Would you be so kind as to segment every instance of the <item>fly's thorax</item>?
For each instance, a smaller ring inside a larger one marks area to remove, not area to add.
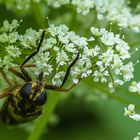
[[[35,101],[37,97],[41,96],[40,95],[44,90],[44,84],[38,81],[36,81],[32,83],[32,87],[30,88],[32,88],[30,96],[29,94],[29,99]]]
[[[44,105],[46,101],[47,97],[47,96],[46,92],[44,88],[44,84],[43,83],[39,81],[34,81],[36,82],[31,82],[27,83],[24,85],[22,87],[20,91],[20,93],[21,97],[27,100],[28,100],[35,105],[40,106]]]

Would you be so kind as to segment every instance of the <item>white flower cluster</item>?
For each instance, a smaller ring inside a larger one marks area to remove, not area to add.
[[[60,85],[65,74],[66,70],[70,64],[76,57],[79,51],[80,52],[80,56],[76,64],[72,67],[70,75],[72,82],[77,84],[80,79],[92,76],[95,82],[99,82],[100,81],[104,83],[109,83],[109,86],[112,90],[116,85],[121,85],[125,82],[130,81],[133,77],[133,72],[134,70],[132,61],[127,60],[131,58],[129,51],[129,47],[127,43],[117,34],[116,35],[112,32],[110,32],[103,28],[101,29],[96,28],[92,27],[91,30],[92,34],[89,38],[81,37],[74,32],[69,30],[67,26],[63,25],[57,26],[51,25],[47,30],[46,37],[43,41],[43,44],[39,52],[30,63],[36,64],[35,73],[37,74],[42,70],[46,76],[51,75],[52,83],[56,85]],[[25,57],[29,54],[36,49],[42,31],[41,30],[38,32],[32,29],[27,29],[24,35],[19,35],[16,29],[19,25],[18,22],[14,22],[15,24],[13,27],[13,21],[10,25],[10,23],[6,24],[8,26],[4,26],[0,29],[7,29],[6,32],[2,32],[0,35],[0,45],[3,46],[4,55],[0,56],[1,66],[7,69],[11,66],[18,66],[16,62],[17,58],[21,57],[21,56]],[[11,25],[11,29],[7,27]]]
[[[133,63],[127,60],[131,58],[128,45],[117,33],[115,36],[113,32],[108,32],[105,28],[99,29],[92,27],[91,30],[93,36],[89,37],[89,39],[77,35],[73,32],[69,30],[67,26],[63,25],[57,26],[51,25],[48,29],[49,37],[44,40],[43,46],[40,51],[36,58],[34,56],[35,63],[37,67],[36,70],[37,75],[40,71],[44,71],[46,75],[54,74],[52,81],[54,85],[60,85],[65,73],[68,66],[75,58],[79,50],[80,52],[80,57],[74,66],[73,66],[70,74],[72,79],[73,83],[78,83],[80,79],[88,77],[93,76],[94,81],[99,82],[99,81],[109,83],[109,87],[113,90],[116,85],[121,85],[125,82],[130,81],[133,77],[133,70],[134,72]],[[99,41],[99,43],[95,44],[95,41]]]
[[[87,43],[87,38],[78,36],[74,32],[70,31],[69,30],[67,26],[63,25],[58,26],[50,25],[50,26],[48,29],[49,37],[46,39],[45,39],[42,47],[38,55],[34,58],[36,66],[37,66],[36,73],[38,73],[43,70],[44,71],[46,75],[54,74],[53,76],[52,83],[56,85],[60,85],[65,74],[65,72],[71,62],[76,58],[78,51],[82,52],[85,45],[86,47]],[[79,65],[79,69],[76,67],[73,68],[71,73],[73,81],[77,81],[78,83],[78,76],[87,72],[87,68],[85,67],[85,63],[89,68],[88,64],[89,62],[88,61],[92,61],[88,58],[82,57],[82,53],[81,56],[76,64],[76,66]],[[76,70],[78,69],[78,74]],[[91,62],[90,63],[89,65],[91,66]]]
[[[15,45],[13,44],[16,44],[16,40],[17,42],[19,35],[18,37],[18,33],[14,30],[19,26],[19,22],[17,20],[13,20],[10,24],[6,19],[3,23],[3,27],[0,28],[0,33],[1,31],[0,38],[0,45],[2,50],[0,51],[2,52],[0,56],[1,58],[0,57],[1,62],[0,67],[5,67],[5,69],[8,69],[10,65],[15,66],[15,64],[13,64],[14,59],[20,56],[21,54],[21,52],[19,48]]]
[[[138,132],[137,135],[133,140],[140,140],[140,132]]]
[[[67,1],[61,0],[49,0],[48,3],[50,5],[51,5],[56,8],[61,6],[62,5],[71,4],[75,6],[77,10],[78,13],[82,13],[84,15],[88,14],[90,11],[90,10],[95,8],[95,9],[97,13],[97,17],[100,21],[102,19],[106,19],[110,22],[117,22],[120,27],[128,27],[132,29],[133,31],[138,32],[140,31],[140,13],[138,14],[131,14],[133,13],[130,7],[129,8],[125,0],[72,0],[70,3],[70,0],[65,0]]]
[[[106,16],[107,20],[111,21],[112,22],[117,22],[120,27],[128,27],[132,29],[133,31],[138,32],[140,31],[140,13],[138,14],[132,14],[132,10],[127,5],[125,0],[112,0],[111,4],[108,0],[108,4],[106,4],[106,3],[102,5],[105,10],[104,9],[104,13]],[[96,13],[100,13],[102,14],[103,12],[99,10],[97,10],[98,12]]]
[[[119,34],[114,35],[114,33],[113,32],[109,32],[103,28],[101,29],[96,28],[92,27],[91,30],[92,34],[95,36],[96,36],[100,43],[100,53],[98,54],[98,58],[96,62],[97,67],[95,72],[94,73],[94,80],[97,81],[101,80],[101,82],[105,82],[109,81],[107,79],[111,78],[112,80],[113,81],[109,83],[109,87],[112,88],[116,85],[121,85],[125,82],[130,81],[133,77],[134,68],[133,67],[133,63],[130,61],[126,63],[126,60],[131,58],[131,56],[129,50],[130,48],[126,42],[122,39],[121,39]],[[122,77],[121,79],[118,77]]]
[[[24,48],[24,49],[28,49],[33,47],[36,46],[36,43],[39,38],[40,38],[41,32],[37,32],[37,31],[31,28],[30,28],[26,30],[24,35],[20,35],[19,37],[20,43]]]
[[[93,0],[72,0],[71,4],[75,5],[78,13],[82,13],[84,15],[88,14],[90,10],[94,8],[95,4],[95,1]]]
[[[96,0],[47,0],[48,5],[50,5],[55,8],[57,8],[63,5],[71,4],[72,5],[76,8],[77,12],[78,13],[82,13],[84,15],[88,14],[92,8],[93,9],[95,6],[95,4]]]
[[[65,5],[70,3],[71,0],[47,0],[47,3],[53,7],[56,8],[60,7],[61,5]]]
[[[84,15],[88,14],[90,11],[90,10],[94,8],[95,4],[95,0],[48,0],[47,3],[53,7],[56,8],[60,7],[62,5],[73,4],[71,5],[75,6],[78,13],[82,13]]]
[[[133,31],[138,32],[140,31],[140,13],[136,14],[134,14],[134,13],[130,7],[127,4],[126,0],[46,0],[46,3],[50,6],[57,8],[63,5],[71,5],[75,7],[78,13],[82,13],[84,15],[88,14],[90,11],[91,10],[95,9],[97,14],[97,18],[100,20],[101,19],[106,19],[110,22],[117,22],[119,26],[124,27],[128,27],[132,29]],[[31,0],[18,0],[8,1],[0,0],[1,3],[2,1],[5,5],[6,3],[7,8],[10,9],[17,10],[15,9],[22,10],[26,10],[30,8],[31,4]],[[33,2],[37,3],[42,2],[41,0],[33,0]]]
[[[0,3],[4,3],[6,5],[7,9],[18,10],[25,10],[29,9],[31,4],[31,0],[14,0],[10,1],[0,0]],[[42,1],[40,0],[32,0],[32,1],[37,3]]]
[[[32,47],[36,46],[36,42],[40,36],[40,32],[38,32],[32,29],[27,29],[26,33],[23,35],[19,35],[19,34],[16,30],[19,26],[20,24],[21,23],[16,20],[13,20],[10,24],[6,19],[3,23],[3,25],[0,29],[0,44],[1,48],[0,61],[1,62],[0,67],[2,67],[6,70],[11,66],[17,67],[16,59],[20,57],[21,56],[23,51],[28,48],[34,48]]]
[[[140,30],[140,12],[139,14],[135,14],[133,13],[131,8],[127,6],[127,4],[125,0],[95,0],[95,8],[97,12],[97,16],[99,20],[104,18],[108,20],[110,22],[117,22],[117,24],[121,27],[129,28],[136,32],[139,32]]]
[[[6,20],[3,22],[3,26],[0,28],[0,32],[11,32],[15,29],[19,27],[21,25],[19,23],[23,21],[22,20],[19,22],[18,21],[14,19],[14,21],[13,19],[11,23],[8,22],[8,20]]]
[[[140,121],[140,114],[137,114],[135,111],[135,105],[132,104],[128,105],[127,109],[125,106],[124,110],[125,109],[124,115],[127,116],[128,116],[132,119],[136,121]]]
[[[138,92],[139,95],[140,93],[140,82],[133,81],[129,87],[129,91],[132,92]]]

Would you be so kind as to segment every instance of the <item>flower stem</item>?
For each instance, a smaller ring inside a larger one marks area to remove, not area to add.
[[[44,107],[43,114],[41,115],[39,119],[36,123],[33,130],[27,139],[28,140],[39,140],[43,131],[45,127],[49,121],[50,117],[54,110],[56,105],[59,100],[61,96],[61,94],[53,94],[55,93],[51,94],[50,93],[48,102]]]
[[[74,10],[72,14],[71,20],[70,27],[71,30],[75,28],[76,20],[77,16],[77,12]]]
[[[45,18],[43,17],[40,9],[40,5],[37,3],[36,3],[32,0],[31,3],[31,9],[33,14],[31,14],[35,16],[34,17],[37,23],[40,28],[45,28],[44,22],[41,20]]]

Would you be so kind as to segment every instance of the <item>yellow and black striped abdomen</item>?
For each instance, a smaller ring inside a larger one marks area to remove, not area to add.
[[[33,104],[29,101],[25,99],[19,99],[18,96],[10,95],[5,102],[2,108],[0,116],[1,116],[2,121],[6,123],[7,124],[13,125],[17,124],[21,124],[22,123],[27,122],[36,118],[42,113],[42,107],[39,107]]]

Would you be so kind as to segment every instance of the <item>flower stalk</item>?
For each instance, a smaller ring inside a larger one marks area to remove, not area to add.
[[[49,94],[48,101],[44,107],[43,113],[38,120],[35,125],[27,140],[39,140],[43,132],[43,131],[47,125],[52,114],[56,106],[56,105],[61,97],[61,94],[56,93],[56,95],[54,92],[53,94]]]

